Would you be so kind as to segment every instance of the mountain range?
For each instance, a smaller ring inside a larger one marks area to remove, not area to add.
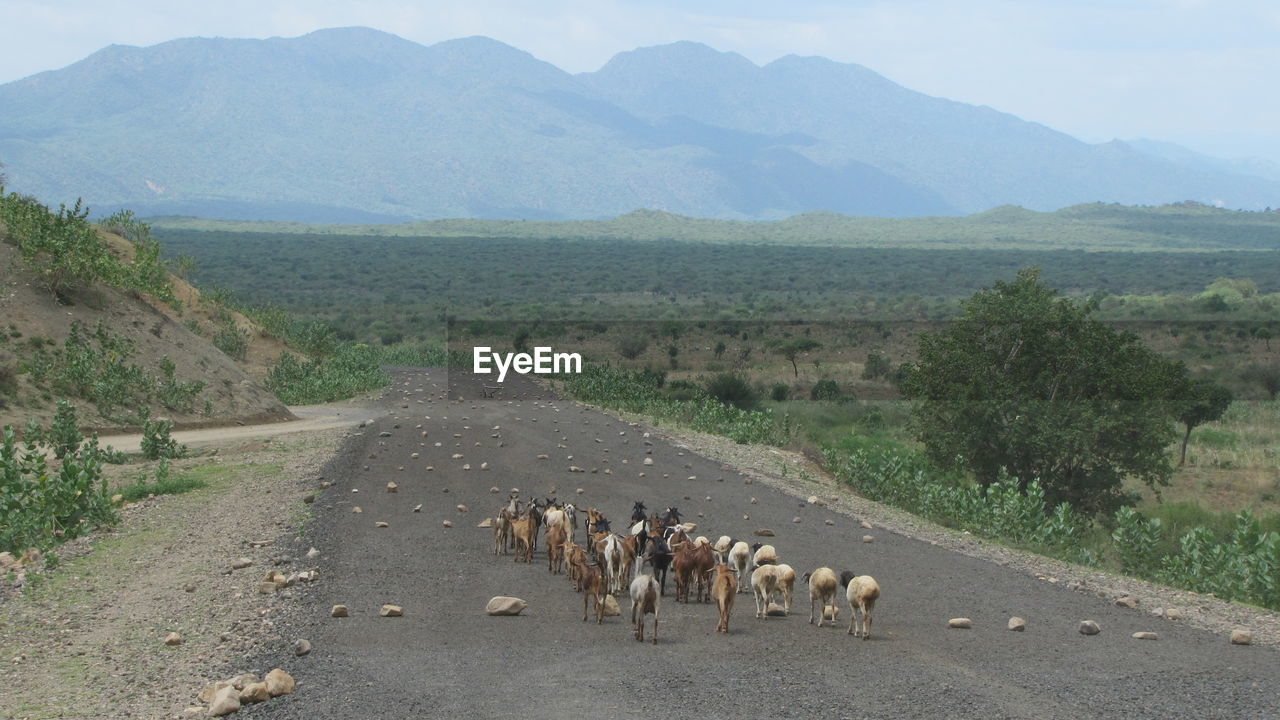
[[[1091,201],[1152,205],[1188,199],[1250,210],[1280,205],[1280,174],[1205,157],[1175,146],[1152,142],[1091,144],[1011,114],[913,92],[864,67],[815,57],[786,56],[761,67],[741,56],[688,41],[620,53],[597,71],[573,75],[518,49],[481,36],[424,45],[368,28],[338,28],[285,39],[186,38],[143,48],[113,45],[65,68],[0,85],[0,154],[11,188],[56,203],[83,197],[100,214],[125,206],[142,215],[191,215],[216,218],[360,223],[441,218],[572,219],[609,217],[641,208],[710,218],[775,219],[812,211],[875,216],[959,215],[1007,204],[1045,211]]]

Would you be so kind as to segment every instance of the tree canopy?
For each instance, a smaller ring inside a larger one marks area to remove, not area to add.
[[[1051,503],[1070,502],[1076,509],[1091,513],[1109,512],[1134,500],[1122,487],[1122,480],[1132,476],[1151,486],[1167,484],[1173,470],[1166,449],[1174,437],[1175,391],[1182,386],[1186,369],[1143,346],[1133,334],[1117,330],[1090,317],[1093,305],[1059,297],[1040,282],[1037,270],[1023,269],[1012,282],[999,282],[965,300],[962,316],[941,331],[921,336],[919,361],[906,372],[903,390],[917,401],[912,420],[914,430],[932,459],[944,467],[967,470],[985,486],[1007,474],[1023,487],[1038,478]]]

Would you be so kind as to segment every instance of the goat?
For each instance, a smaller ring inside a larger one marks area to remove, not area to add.
[[[776,550],[773,545],[764,545],[756,543],[751,546],[754,551],[752,562],[753,569],[765,565],[778,565],[778,560]]]
[[[636,560],[639,554],[639,547],[640,543],[639,536],[634,535],[630,535],[620,540],[620,577],[629,581],[632,577],[636,564]]]
[[[751,583],[756,605],[756,619],[764,619],[767,615],[770,599],[777,588],[777,567],[773,565],[765,565],[755,569],[751,577]]]
[[[549,526],[546,539],[548,562],[548,569],[554,574],[559,574],[562,570],[564,547],[567,537],[567,533],[561,525]]]
[[[857,575],[852,571],[846,570],[841,572],[839,579],[840,585],[842,589],[847,589],[849,582]]]
[[[528,510],[528,514],[533,523],[533,532],[531,546],[531,552],[536,550],[538,532],[542,524],[542,519],[544,512],[544,506],[540,504],[538,500],[534,499],[530,504]]]
[[[549,539],[551,527],[560,527],[566,531],[567,538],[567,528],[564,527],[566,523],[564,511],[554,508],[549,508],[543,514],[542,519],[542,523],[546,530]]]
[[[620,591],[621,548],[619,537],[612,533],[608,533],[605,538],[597,542],[597,562],[605,569],[607,582],[607,593],[616,594]]]
[[[680,513],[677,508],[673,506],[674,507],[668,507],[661,516],[661,523],[665,526],[671,526],[681,523],[681,518]]]
[[[638,500],[633,503],[633,509],[630,522],[635,523],[644,521],[646,518],[645,512],[646,508],[643,501]]]
[[[713,545],[713,551],[715,552],[716,558],[718,564],[728,564],[728,554],[734,543],[733,539],[726,535],[719,538]]]
[[[665,595],[665,580],[673,559],[673,553],[662,536],[658,535],[650,537],[646,560],[652,568],[654,576],[660,581],[660,594]]]
[[[565,514],[568,527],[568,537],[571,542],[575,539],[577,522],[577,507],[571,503],[566,503],[562,509]]]
[[[605,610],[605,579],[598,564],[592,564],[580,563],[577,570],[583,593],[583,621],[587,620],[588,615],[589,599],[594,598],[596,606],[597,624],[602,624]]]
[[[668,544],[673,552],[677,552],[685,544],[690,542],[689,538],[683,529],[678,528],[668,528],[664,530],[664,536]]]
[[[735,571],[738,578],[738,593],[746,592],[749,585],[749,579],[747,575],[748,566],[751,559],[751,552],[750,548],[746,542],[738,541],[732,548],[729,553],[729,564]]]
[[[578,584],[577,567],[578,563],[585,563],[587,555],[584,548],[570,541],[565,541],[563,548],[563,564],[566,569],[566,573],[570,581],[574,583],[575,591],[580,591],[581,589]]]
[[[493,522],[494,542],[494,555],[507,554],[509,544],[513,540],[511,523],[515,516],[509,512],[507,508],[502,508]]]
[[[533,541],[536,536],[536,526],[532,515],[527,515],[516,520],[512,524],[512,531],[517,543],[515,561],[532,562]]]
[[[653,614],[653,624],[652,643],[657,644],[657,629],[660,600],[658,584],[652,575],[646,574],[637,577],[630,583],[630,594],[632,602],[632,608],[631,619],[637,641],[644,641],[644,623],[647,615]]]
[[[817,626],[821,627],[828,607],[832,608],[832,620],[834,624],[838,611],[835,600],[836,594],[837,579],[833,570],[827,567],[822,567],[810,573],[805,573],[803,578],[809,586],[809,592],[811,603],[811,615],[809,621],[812,625],[815,621],[814,607],[821,602],[821,609],[817,616]]]
[[[711,574],[716,564],[713,552],[708,544],[694,544],[691,549],[693,554],[695,579],[697,583],[698,602],[711,602],[710,592]]]
[[[861,636],[864,641],[870,637],[871,614],[880,595],[880,589],[873,577],[866,575],[852,577],[847,586],[846,596],[850,607],[851,615],[848,634],[857,634],[855,631],[858,612],[862,613],[862,631]]]
[[[737,582],[734,574],[727,564],[719,563],[714,568],[715,576],[712,586],[711,593],[716,603],[720,618],[716,628],[717,632],[728,632],[729,619],[737,591]]]
[[[778,571],[777,589],[781,593],[784,607],[789,615],[791,609],[792,599],[796,574],[794,570],[790,565],[784,564],[780,564],[776,566]]]

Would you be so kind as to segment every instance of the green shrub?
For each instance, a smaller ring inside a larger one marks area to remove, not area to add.
[[[841,399],[841,392],[836,382],[831,379],[822,379],[815,383],[810,392],[811,400],[820,401],[834,401]]]
[[[775,383],[770,390],[770,398],[775,402],[783,402],[789,399],[790,395],[790,388],[784,383]]]
[[[1159,567],[1161,535],[1161,521],[1157,518],[1148,520],[1130,507],[1122,507],[1114,514],[1116,526],[1112,533],[1111,538],[1120,561],[1122,570],[1131,575],[1148,578],[1153,576]]]
[[[695,389],[695,396],[686,400],[678,400],[665,395],[658,385],[663,375],[649,371],[630,371],[602,365],[586,365],[582,373],[562,376],[562,389],[579,400],[609,408],[646,415],[658,419],[678,422],[698,431],[723,435],[739,443],[786,444],[794,433],[787,415],[778,420],[770,411],[746,410],[723,404],[701,389]]]
[[[248,332],[238,327],[233,320],[228,319],[215,333],[212,340],[214,346],[228,356],[242,362],[246,357],[250,339]]]
[[[172,421],[165,419],[154,419],[144,416],[141,450],[144,457],[149,460],[155,460],[163,458],[177,458],[184,457],[189,449],[184,445],[179,445],[171,435],[173,427]]]
[[[13,426],[5,426],[0,434],[0,551],[20,552],[28,547],[47,548],[65,540],[79,536],[98,526],[114,523],[117,519],[101,470],[103,452],[94,437],[85,441],[51,466],[47,458],[55,450],[43,431],[27,432],[20,446]]]
[[[189,474],[172,475],[167,459],[161,459],[154,478],[149,481],[143,478],[122,487],[118,491],[126,502],[136,502],[153,495],[179,494],[205,487],[206,483],[197,477]]]
[[[758,407],[759,400],[755,392],[749,383],[743,376],[732,373],[721,373],[716,376],[708,383],[707,392],[710,396],[723,404],[744,410],[752,410]]]
[[[100,320],[91,332],[76,320],[72,325],[61,349],[41,348],[25,366],[35,381],[47,385],[58,395],[86,400],[94,404],[103,415],[111,416],[116,408],[141,406],[150,401],[156,381],[140,367],[127,361],[134,356],[134,344],[128,339],[108,331]]]
[[[156,391],[156,398],[162,406],[168,409],[188,413],[192,411],[195,399],[206,385],[203,381],[181,381],[176,378],[176,366],[166,354],[161,361],[161,368],[162,376]]]
[[[892,372],[892,365],[888,357],[882,354],[873,352],[868,354],[862,375],[862,379],[875,379],[883,377],[889,377]]]

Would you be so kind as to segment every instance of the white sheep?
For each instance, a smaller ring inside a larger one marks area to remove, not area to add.
[[[789,616],[792,603],[792,598],[796,576],[796,572],[790,565],[784,564],[780,564],[776,566],[777,570],[777,591],[781,594],[784,608]]]
[[[755,551],[751,567],[756,568],[765,565],[778,565],[778,559],[776,549],[771,545],[763,545],[756,543],[752,547]]]
[[[720,537],[713,545],[713,552],[715,553],[717,564],[728,564],[728,553],[735,543],[729,536],[725,535]]]
[[[761,619],[767,617],[769,602],[777,587],[777,567],[773,565],[765,565],[756,569],[751,575],[751,583],[756,605],[756,618]]]
[[[836,575],[833,570],[827,567],[823,567],[803,576],[809,587],[809,594],[811,602],[811,615],[809,620],[810,624],[815,623],[815,608],[820,602],[821,610],[817,615],[816,625],[821,628],[828,606],[832,611],[833,623],[839,609],[835,604],[837,581]]]
[[[733,546],[729,553],[729,566],[734,569],[738,579],[738,592],[743,593],[747,592],[747,576],[748,566],[751,560],[751,550],[747,543],[740,541]]]
[[[862,639],[868,639],[870,634],[871,614],[880,595],[880,589],[876,581],[871,576],[863,575],[852,578],[848,585],[846,593],[851,612],[848,634],[855,634],[858,612],[862,612]]]

